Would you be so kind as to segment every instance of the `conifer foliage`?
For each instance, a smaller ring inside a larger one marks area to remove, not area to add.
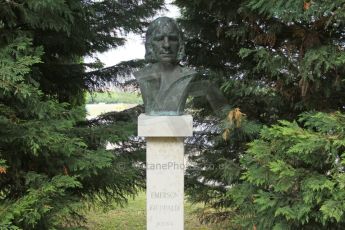
[[[335,147],[329,136],[338,131],[337,141],[341,142],[343,137],[339,130],[341,126],[345,99],[343,78],[345,74],[344,18],[345,4],[343,0],[332,1],[258,0],[235,1],[203,0],[188,1],[176,0],[175,2],[182,10],[181,23],[185,29],[187,37],[186,55],[188,63],[196,67],[205,69],[210,73],[206,77],[219,83],[232,108],[222,118],[214,119],[200,140],[196,142],[200,154],[190,158],[193,162],[187,171],[187,191],[192,200],[203,202],[214,209],[205,209],[204,220],[229,220],[234,228],[241,226],[250,229],[340,229],[344,218],[341,202],[335,202],[338,198],[343,199],[341,190],[343,174],[341,162],[342,146]],[[214,115],[213,111],[203,111],[203,115],[197,119],[206,123],[211,121],[209,114]],[[329,209],[331,203],[338,204],[333,210]],[[305,113],[309,111],[318,111],[326,113]],[[194,100],[195,105],[199,107],[199,101]],[[234,119],[233,113],[241,115]],[[278,124],[278,120],[288,120]],[[335,127],[330,123],[333,118]]]
[[[133,133],[134,127],[125,121],[102,123],[85,122],[84,90],[94,87],[99,76],[94,71],[92,75],[84,73],[86,65],[82,63],[82,57],[97,52],[102,52],[110,48],[123,44],[123,39],[118,35],[130,31],[140,31],[145,24],[146,19],[162,6],[162,1],[129,1],[29,0],[0,1],[0,121],[1,125],[0,136],[0,229],[54,229],[74,226],[84,219],[78,212],[86,199],[95,199],[103,201],[114,200],[120,203],[126,201],[126,195],[135,193],[139,187],[143,186],[143,177],[141,171],[133,167],[129,157],[117,152],[106,150],[105,146],[108,141],[117,142],[128,139]],[[98,65],[88,64],[92,69]]]
[[[345,178],[344,167],[345,163],[344,144],[344,127],[345,117],[343,113],[336,112],[331,114],[319,113],[305,113],[300,116],[297,122],[280,121],[276,126],[266,127],[261,130],[260,138],[250,143],[249,148],[241,160],[241,165],[246,168],[242,175],[243,182],[232,187],[228,192],[229,197],[234,201],[234,212],[236,216],[231,219],[237,224],[249,229],[255,225],[258,229],[342,229],[344,225],[345,204]]]

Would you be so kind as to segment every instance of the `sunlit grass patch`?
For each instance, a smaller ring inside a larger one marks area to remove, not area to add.
[[[142,192],[134,199],[130,199],[128,203],[124,208],[116,207],[111,210],[103,212],[102,208],[95,208],[95,210],[91,210],[86,213],[87,221],[87,229],[98,230],[142,230],[146,229],[146,197],[144,192]],[[193,205],[189,202],[185,202],[185,230],[222,230],[227,229],[224,225],[220,224],[213,224],[205,225],[201,224],[198,218],[198,211],[204,206],[201,204]]]

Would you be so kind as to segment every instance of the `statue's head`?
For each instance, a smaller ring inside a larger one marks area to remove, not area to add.
[[[146,33],[146,41],[145,46],[146,50],[145,59],[151,62],[162,62],[177,63],[183,59],[184,53],[184,48],[183,35],[177,24],[173,19],[166,17],[159,17],[150,24]]]

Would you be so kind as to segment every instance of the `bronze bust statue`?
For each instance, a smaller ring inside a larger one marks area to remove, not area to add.
[[[159,17],[150,24],[146,33],[146,44],[145,42],[146,53],[145,58],[150,64],[134,74],[139,84],[141,91],[145,107],[145,113],[148,115],[182,115],[183,113],[191,81],[196,72],[192,68],[182,67],[179,63],[184,55],[184,44],[182,32],[174,20],[167,17]]]

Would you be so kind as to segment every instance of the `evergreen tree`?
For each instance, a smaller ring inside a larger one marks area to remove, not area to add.
[[[139,32],[146,24],[145,20],[162,6],[162,1],[89,1],[68,0],[64,1],[32,0],[24,1],[0,1],[0,120],[1,124],[0,139],[0,228],[23,229],[53,229],[74,226],[84,219],[79,213],[85,200],[97,198],[107,204],[110,199],[119,203],[126,202],[126,195],[133,194],[144,185],[142,171],[134,167],[135,159],[130,155],[125,155],[123,151],[112,151],[104,149],[107,142],[125,142],[134,132],[134,125],[128,122],[129,118],[113,122],[85,121],[84,90],[91,89],[97,85],[97,78],[106,80],[100,72],[85,73],[85,66],[93,68],[98,67],[97,63],[87,65],[82,63],[82,57],[97,52],[102,52],[110,48],[123,44],[123,40],[118,34],[130,31]],[[114,77],[126,73],[125,66],[114,67]],[[126,116],[120,113],[119,117]]]
[[[184,27],[187,35],[186,60],[189,64],[206,70],[204,77],[218,83],[226,96],[232,109],[221,117],[208,116],[214,112],[209,109],[204,109],[196,116],[199,122],[209,128],[199,133],[193,143],[200,154],[190,158],[194,162],[187,172],[187,192],[192,200],[204,202],[213,209],[206,209],[203,220],[230,220],[238,211],[245,210],[244,206],[252,207],[256,192],[246,192],[247,203],[232,199],[239,193],[233,189],[236,184],[248,184],[245,175],[250,172],[247,161],[240,160],[253,151],[246,152],[248,143],[257,138],[263,125],[271,125],[282,119],[291,120],[297,119],[299,114],[305,111],[316,110],[325,112],[344,111],[344,82],[341,77],[344,73],[344,1],[275,1],[271,0],[223,1],[190,1],[176,0],[175,2],[182,10],[181,23]],[[289,222],[283,214],[275,219],[272,209],[277,212],[276,205],[266,212],[254,213],[258,217],[244,223],[250,229],[255,225],[261,229],[269,229],[275,225],[264,226],[256,222],[265,215],[266,221],[271,218],[272,222],[278,223],[277,218],[286,219],[287,226],[301,228],[309,226],[306,220],[300,219]],[[326,230],[332,221],[340,226],[341,217],[320,219],[314,218],[314,226],[319,224]],[[205,108],[202,100],[194,100],[194,106]],[[249,217],[254,212],[242,212],[243,217]],[[258,164],[258,170],[266,168]],[[241,203],[241,209],[233,205]],[[314,212],[322,216],[320,209]],[[258,186],[258,190],[266,188]],[[283,162],[288,164],[284,157]]]
[[[281,121],[270,128],[266,127],[262,129],[260,138],[250,143],[249,148],[241,160],[241,166],[247,169],[242,175],[243,182],[234,186],[228,190],[229,197],[234,201],[233,210],[235,215],[232,219],[236,224],[242,226],[246,229],[252,229],[254,225],[258,229],[343,229],[345,207],[344,203],[345,197],[344,188],[345,184],[344,163],[344,128],[345,117],[343,113],[337,112],[325,114],[326,113],[303,113],[296,122]]]

